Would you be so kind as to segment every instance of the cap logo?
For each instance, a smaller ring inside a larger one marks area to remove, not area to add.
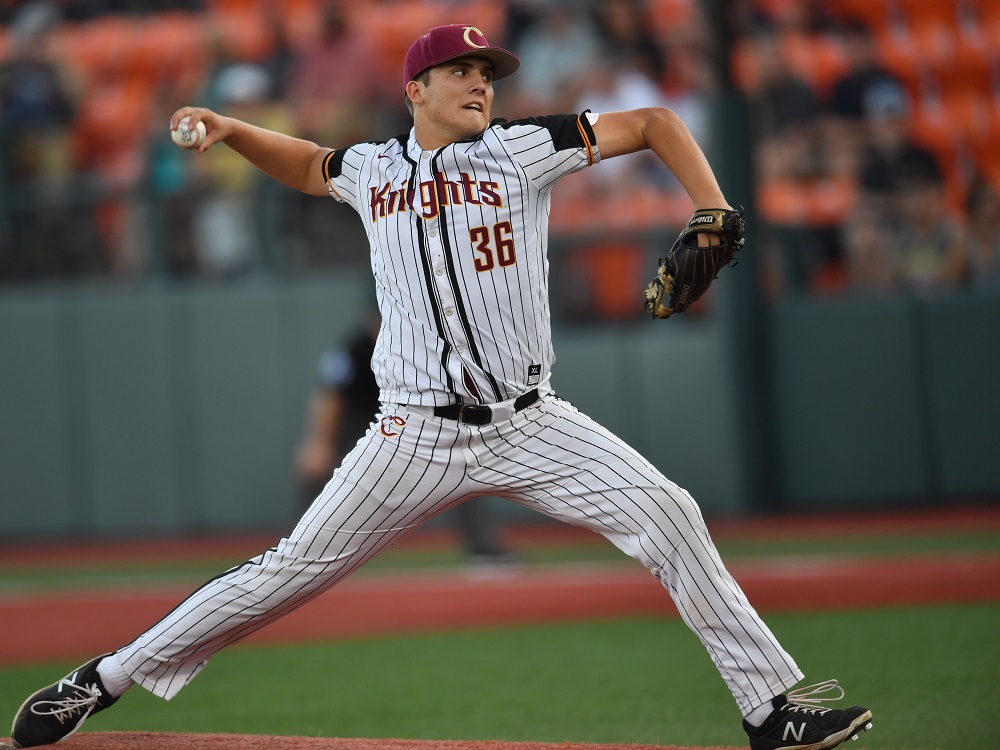
[[[473,32],[485,41],[485,36],[482,31],[475,27],[471,26],[468,26],[464,27],[463,40],[471,47],[479,49],[485,48],[488,45],[482,44],[478,44],[472,41],[471,36]]]

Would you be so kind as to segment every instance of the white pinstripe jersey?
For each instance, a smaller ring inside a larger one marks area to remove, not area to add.
[[[383,402],[425,405],[496,402],[511,399],[548,380],[553,360],[548,293],[548,224],[551,190],[558,179],[600,161],[592,126],[595,115],[551,115],[509,122],[497,120],[479,137],[429,152],[421,151],[413,132],[384,142],[363,143],[333,152],[322,165],[333,197],[352,206],[365,222],[382,323],[372,364]]]

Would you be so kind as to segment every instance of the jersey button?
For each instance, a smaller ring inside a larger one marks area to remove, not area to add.
[[[452,316],[454,312],[453,308],[446,308],[445,311],[446,316]]]
[[[444,269],[440,268],[436,268],[435,272],[437,276],[442,276],[444,273]]]
[[[437,233],[435,229],[431,229],[428,233],[430,237],[436,237],[437,235]]]

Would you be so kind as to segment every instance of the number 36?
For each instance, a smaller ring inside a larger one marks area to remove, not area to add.
[[[470,228],[470,239],[475,250],[479,255],[475,258],[474,263],[476,270],[480,272],[492,270],[496,265],[503,267],[510,266],[516,262],[516,253],[513,238],[513,229],[509,220],[495,224],[492,228],[492,232],[485,226]]]

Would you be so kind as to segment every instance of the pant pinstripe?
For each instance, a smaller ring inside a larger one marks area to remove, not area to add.
[[[308,602],[423,522],[452,505],[480,494],[503,496],[559,520],[593,530],[647,567],[670,593],[684,621],[701,640],[744,714],[801,680],[803,675],[754,611],[718,556],[698,507],[687,492],[671,482],[630,447],[567,402],[550,395],[506,421],[479,427],[425,416],[426,410],[389,405],[361,440],[293,530],[279,545],[207,582],[158,623],[118,653],[124,667],[138,684],[169,700],[200,671],[214,653]]]

